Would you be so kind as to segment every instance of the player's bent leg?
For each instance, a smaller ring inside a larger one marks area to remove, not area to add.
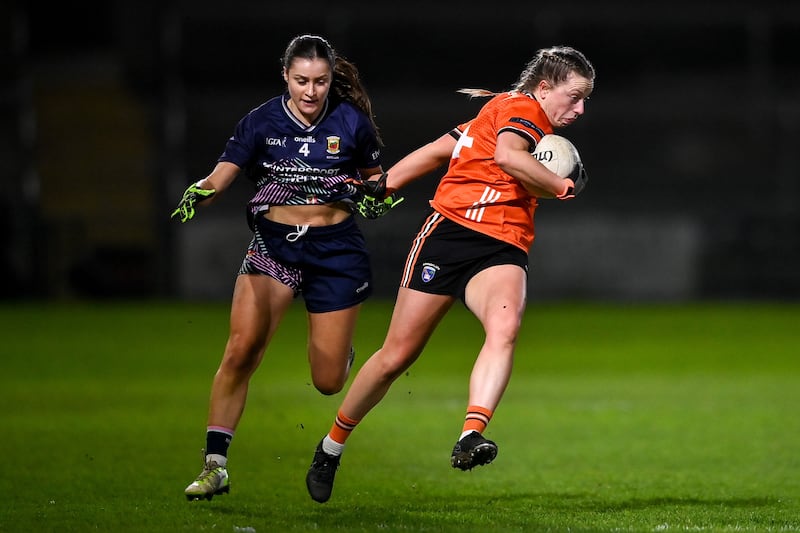
[[[354,420],[360,420],[381,400],[393,381],[416,360],[430,335],[455,298],[438,295],[429,295],[408,289],[400,288],[391,322],[383,347],[370,357],[359,370],[340,407],[340,411],[346,412]],[[307,473],[306,480],[308,492],[315,501],[322,503],[330,498],[341,455],[330,455],[323,450],[323,439],[316,448],[313,460]]]
[[[524,269],[515,264],[503,264],[490,267],[476,274],[467,285],[464,301],[481,323],[486,334],[484,342],[473,366],[470,378],[468,405],[479,405],[493,411],[497,406],[508,384],[512,370],[515,344],[525,306],[526,296],[526,275]],[[477,431],[473,431],[459,440],[454,447],[451,456],[451,467],[469,471],[475,467],[491,463],[497,456],[498,448],[495,442],[487,439]]]
[[[309,323],[309,338],[308,355],[312,378],[315,388],[325,395],[335,394],[341,391],[348,377],[355,355],[355,351],[352,342],[360,305],[344,309],[323,313],[308,313]]]

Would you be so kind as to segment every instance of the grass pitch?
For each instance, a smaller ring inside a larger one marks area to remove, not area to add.
[[[0,531],[216,531],[227,532],[310,531],[465,531],[800,531],[800,307],[796,304],[723,304],[669,305],[540,304],[532,301],[525,319],[511,384],[486,434],[500,447],[496,462],[467,473],[449,468],[449,454],[462,426],[469,370],[482,340],[478,323],[459,305],[453,308],[419,360],[353,434],[342,461],[332,499],[322,506],[309,499],[303,481],[317,441],[328,430],[342,396],[323,397],[310,386],[305,353],[305,318],[300,301],[293,306],[251,384],[248,406],[230,451],[231,495],[188,503],[181,492],[200,470],[209,386],[227,336],[228,305],[156,303],[1,303],[0,422],[3,426]],[[392,304],[373,300],[365,305],[357,334],[357,368],[382,341]]]

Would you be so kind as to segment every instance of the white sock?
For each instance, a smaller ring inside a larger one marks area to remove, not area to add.
[[[466,436],[474,432],[478,433],[477,432],[476,430],[467,430],[462,433],[459,439],[460,440],[464,438]]]
[[[206,454],[206,464],[209,464],[211,462],[216,462],[219,466],[225,467],[227,463],[227,457],[219,454]]]
[[[341,444],[331,439],[329,435],[326,435],[322,442],[322,447],[323,451],[329,455],[340,456],[343,452],[345,444]]]

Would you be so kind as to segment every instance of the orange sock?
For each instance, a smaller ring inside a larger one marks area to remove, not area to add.
[[[462,433],[466,433],[472,431],[476,431],[480,433],[484,431],[492,417],[493,411],[482,407],[472,405],[474,406],[468,406],[464,424],[462,429]]]
[[[352,419],[343,414],[341,410],[339,410],[334,423],[329,433],[331,439],[340,444],[344,444],[351,433],[359,422],[359,420]]]

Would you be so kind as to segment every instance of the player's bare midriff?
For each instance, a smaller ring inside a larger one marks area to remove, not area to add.
[[[331,204],[311,205],[272,206],[263,216],[267,219],[281,224],[292,225],[325,226],[339,223],[351,216],[351,211],[345,202],[336,202]]]

